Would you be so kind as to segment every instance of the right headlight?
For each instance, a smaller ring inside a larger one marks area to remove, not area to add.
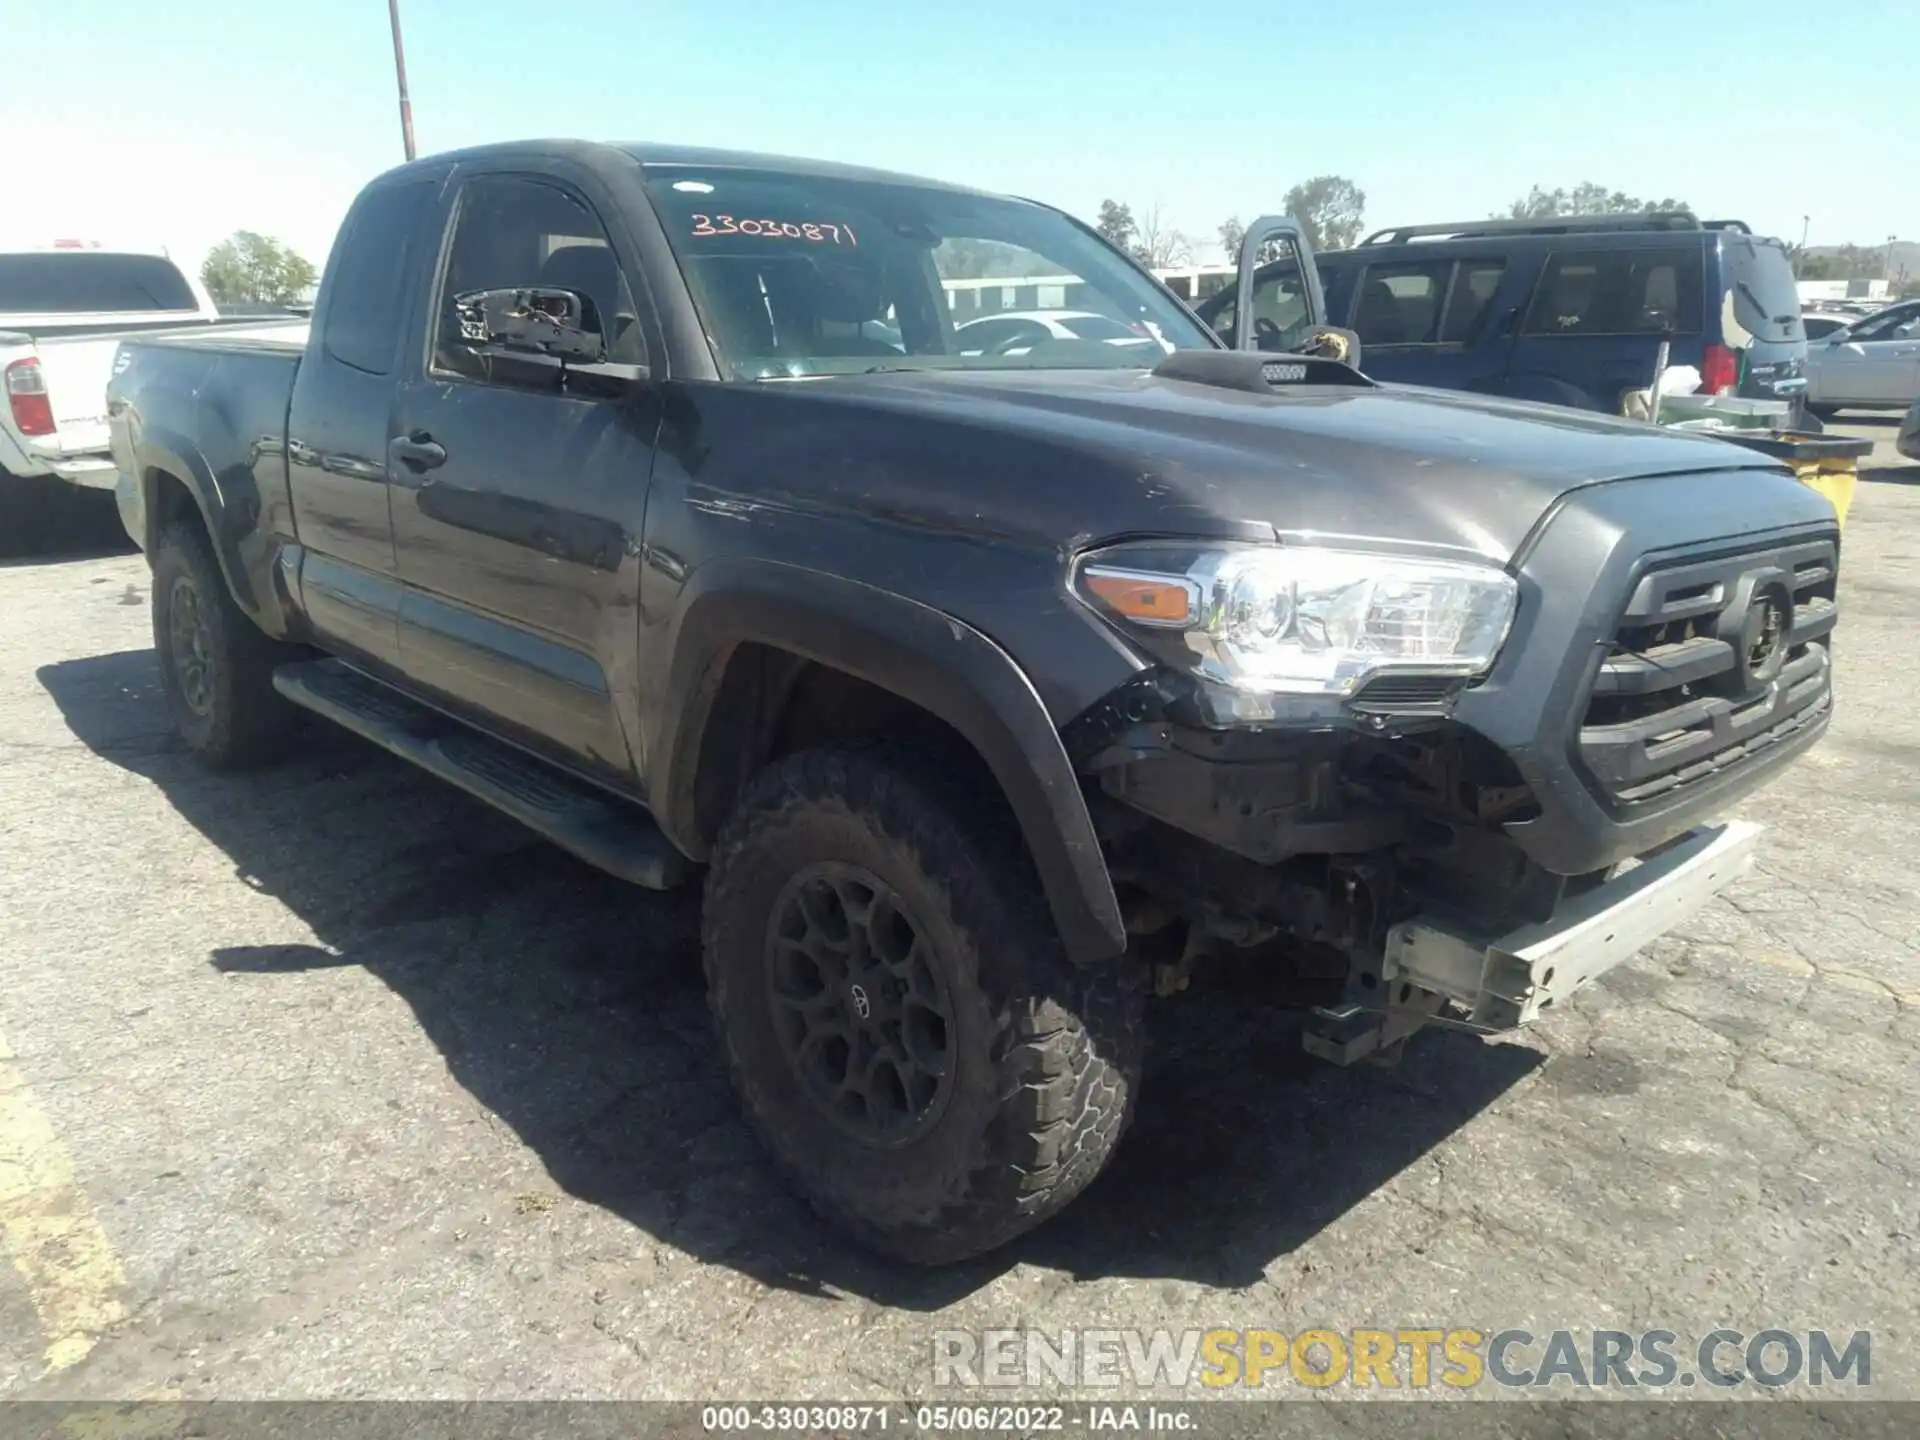
[[[1235,690],[1266,695],[1348,696],[1381,671],[1471,678],[1490,669],[1512,624],[1518,592],[1514,578],[1494,566],[1317,547],[1284,546],[1202,552],[1176,571],[1166,567],[1164,546],[1115,548],[1087,557],[1076,572],[1078,589],[1094,606],[1144,634],[1178,632],[1198,674]]]

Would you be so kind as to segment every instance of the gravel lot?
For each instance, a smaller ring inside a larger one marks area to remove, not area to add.
[[[1872,1330],[1874,1395],[1920,1398],[1920,1119],[1911,1100],[1920,1037],[1920,717],[1910,656],[1920,620],[1920,474],[1881,445],[1846,528],[1838,717],[1824,745],[1742,812],[1774,826],[1758,871],[1715,908],[1515,1044],[1430,1033],[1396,1070],[1335,1071],[1304,1058],[1285,998],[1248,976],[1162,1004],[1140,1118],[1110,1172],[1061,1220],[988,1263],[936,1274],[897,1271],[844,1248],[777,1184],[738,1119],[706,1025],[690,904],[603,879],[460,795],[343,736],[318,732],[302,757],[260,776],[209,778],[171,740],[149,648],[146,565],[133,553],[0,565],[0,1200],[13,1264],[0,1266],[0,1397],[924,1398],[935,1328],[1407,1326]]]

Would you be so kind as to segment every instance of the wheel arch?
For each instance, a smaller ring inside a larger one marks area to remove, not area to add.
[[[252,618],[259,614],[260,604],[239,554],[235,536],[229,533],[227,505],[217,477],[187,438],[149,427],[142,431],[135,450],[141,509],[145,531],[140,548],[150,555],[167,525],[189,515],[202,527],[235,602]]]
[[[691,577],[679,607],[658,731],[647,748],[653,812],[673,842],[696,860],[705,860],[731,798],[756,764],[775,751],[793,689],[816,666],[895,697],[959,737],[991,777],[1017,824],[1070,957],[1081,962],[1109,959],[1127,948],[1124,922],[1089,810],[1057,730],[1028,676],[993,639],[948,614],[890,592],[789,564],[745,560],[710,562]],[[766,673],[765,653],[789,657]]]

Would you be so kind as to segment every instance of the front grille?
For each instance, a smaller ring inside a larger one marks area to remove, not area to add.
[[[1578,741],[1581,760],[1601,790],[1619,804],[1632,805],[1672,793],[1743,763],[1818,721],[1831,705],[1830,637],[1836,623],[1837,541],[1822,538],[1710,560],[1686,562],[1654,570],[1641,578],[1618,624],[1610,650],[1595,676]]]

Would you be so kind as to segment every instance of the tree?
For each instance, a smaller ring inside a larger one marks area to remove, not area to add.
[[[1101,203],[1096,228],[1099,234],[1119,249],[1133,249],[1137,226],[1129,205],[1105,198]]]
[[[1649,213],[1659,211],[1691,211],[1691,206],[1672,198],[1644,201],[1620,191],[1608,191],[1606,187],[1592,182],[1583,182],[1569,189],[1559,188],[1549,191],[1536,185],[1530,188],[1528,195],[1510,204],[1508,216],[1517,220],[1544,219],[1557,216],[1599,215]]]
[[[1315,251],[1348,249],[1357,243],[1362,231],[1366,198],[1364,192],[1349,178],[1325,174],[1294,185],[1283,198],[1284,212],[1301,223],[1309,244]]]
[[[1895,275],[1889,273],[1891,257],[1887,245],[1865,246],[1850,243],[1837,246],[1811,247],[1795,255],[1795,272],[1798,279],[1866,280],[1883,278],[1896,279]]]
[[[1011,277],[1064,273],[1063,267],[1020,246],[996,241],[962,237],[950,237],[942,241],[935,253],[935,264],[943,279]]]
[[[1151,268],[1165,268],[1192,263],[1192,243],[1184,233],[1166,223],[1160,206],[1156,203],[1146,211],[1136,224],[1137,237],[1131,249],[1141,262]]]
[[[1245,239],[1246,228],[1235,215],[1217,227],[1227,263],[1237,265],[1241,246]],[[1282,239],[1270,239],[1259,245],[1255,263],[1263,266],[1272,262],[1293,257],[1293,248],[1290,242]]]
[[[1805,280],[1823,280],[1848,278],[1842,273],[1841,263],[1835,256],[1807,251],[1793,247],[1788,254],[1796,279]]]
[[[201,278],[212,298],[219,304],[248,303],[285,304],[302,299],[315,283],[317,273],[313,264],[284,244],[272,238],[244,230],[215,246],[202,263]]]
[[[1219,224],[1218,233],[1222,249],[1228,262],[1233,263],[1237,262],[1241,245],[1245,237],[1245,227],[1236,215]]]

